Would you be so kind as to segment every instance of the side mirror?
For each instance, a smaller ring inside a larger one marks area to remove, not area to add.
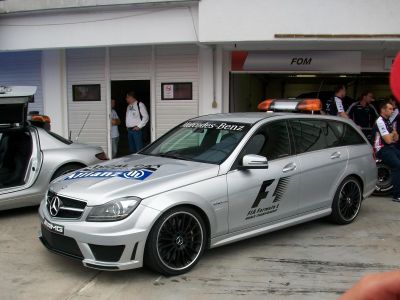
[[[267,169],[268,167],[268,161],[266,157],[258,155],[250,154],[243,156],[241,167],[240,165],[239,168],[239,169],[243,170],[244,169]]]

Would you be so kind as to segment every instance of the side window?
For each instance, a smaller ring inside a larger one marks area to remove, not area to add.
[[[265,138],[266,136],[266,141],[263,148],[261,150],[261,155],[265,156],[268,160],[272,160],[285,157],[290,155],[291,151],[289,133],[287,123],[286,121],[279,121],[277,122],[271,123],[264,126],[260,131],[260,133],[264,133]]]
[[[327,147],[336,147],[341,146],[340,137],[335,130],[335,128],[329,121],[325,121],[327,122],[323,122],[327,125],[326,126],[324,129],[325,137],[327,145]],[[335,122],[333,123],[337,123],[341,124],[339,122]]]
[[[330,125],[334,131],[339,140],[339,144],[343,146],[348,145],[350,145],[365,144],[366,142],[362,136],[353,128],[349,125],[341,122],[329,121]]]
[[[362,136],[353,128],[350,125],[346,124],[344,126],[344,132],[341,142],[344,145],[351,145],[366,144],[366,142]]]
[[[295,142],[295,146],[297,154],[313,151],[320,150],[328,147],[327,142],[325,137],[328,133],[328,127],[326,122],[318,120],[291,120],[290,122]]]
[[[288,129],[286,121],[277,121],[279,122],[270,123],[265,125],[260,128],[250,140],[243,151],[243,155],[250,154],[256,154],[261,155],[267,157],[268,160],[272,160],[284,157],[290,155],[290,141]]]
[[[237,158],[232,168],[235,168],[241,164],[241,159],[246,155],[250,154],[254,154],[264,156],[269,160],[273,160],[287,156],[291,154],[291,146],[290,142],[288,126],[286,121],[277,121],[279,122],[269,123],[263,126],[258,130],[253,135],[243,149]]]

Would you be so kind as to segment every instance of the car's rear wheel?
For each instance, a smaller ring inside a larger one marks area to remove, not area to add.
[[[62,166],[58,169],[56,171],[53,175],[50,181],[51,181],[61,176],[70,172],[72,172],[81,168],[85,167],[86,166],[79,164],[75,163],[72,163]]]
[[[204,251],[206,243],[206,231],[203,219],[196,211],[188,207],[178,207],[168,211],[157,220],[150,232],[147,242],[145,252],[145,263],[150,269],[168,276],[182,274],[190,270],[198,262]]]
[[[335,223],[342,224],[348,224],[354,221],[360,211],[362,199],[362,190],[360,182],[356,178],[352,177],[348,177],[340,184],[336,192],[332,205],[332,211],[331,218]]]
[[[373,195],[378,196],[385,196],[392,193],[393,186],[392,181],[392,175],[390,167],[385,164],[381,162],[377,162],[377,170],[378,176],[375,191],[374,189]]]

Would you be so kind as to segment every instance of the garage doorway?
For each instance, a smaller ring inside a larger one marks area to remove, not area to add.
[[[388,82],[388,73],[372,73],[350,74],[304,74],[252,73],[230,73],[230,112],[246,112],[257,111],[257,105],[262,101],[268,98],[319,98],[324,104],[333,94],[334,87],[339,84],[345,84],[347,88],[346,98],[342,101],[346,110],[352,103],[358,100],[361,93],[366,90],[372,90],[375,100],[390,97],[390,88]],[[373,103],[376,106],[377,102]]]
[[[115,109],[122,123],[119,126],[119,135],[120,135],[118,147],[117,156],[118,157],[124,156],[129,154],[129,150],[127,136],[127,131],[125,123],[126,111],[127,108],[126,95],[129,91],[135,91],[137,99],[145,105],[149,114],[149,121],[145,128],[143,133],[144,139],[144,145],[150,144],[150,137],[151,135],[150,130],[151,126],[150,121],[151,120],[150,113],[150,80],[123,80],[121,81],[111,81],[111,98],[116,100],[116,107]]]

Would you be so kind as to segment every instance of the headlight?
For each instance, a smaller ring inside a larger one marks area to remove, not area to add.
[[[86,221],[91,222],[101,222],[116,221],[124,219],[132,213],[140,203],[141,199],[137,197],[123,197],[125,198],[116,199],[109,202],[103,205],[94,206],[87,217]]]

